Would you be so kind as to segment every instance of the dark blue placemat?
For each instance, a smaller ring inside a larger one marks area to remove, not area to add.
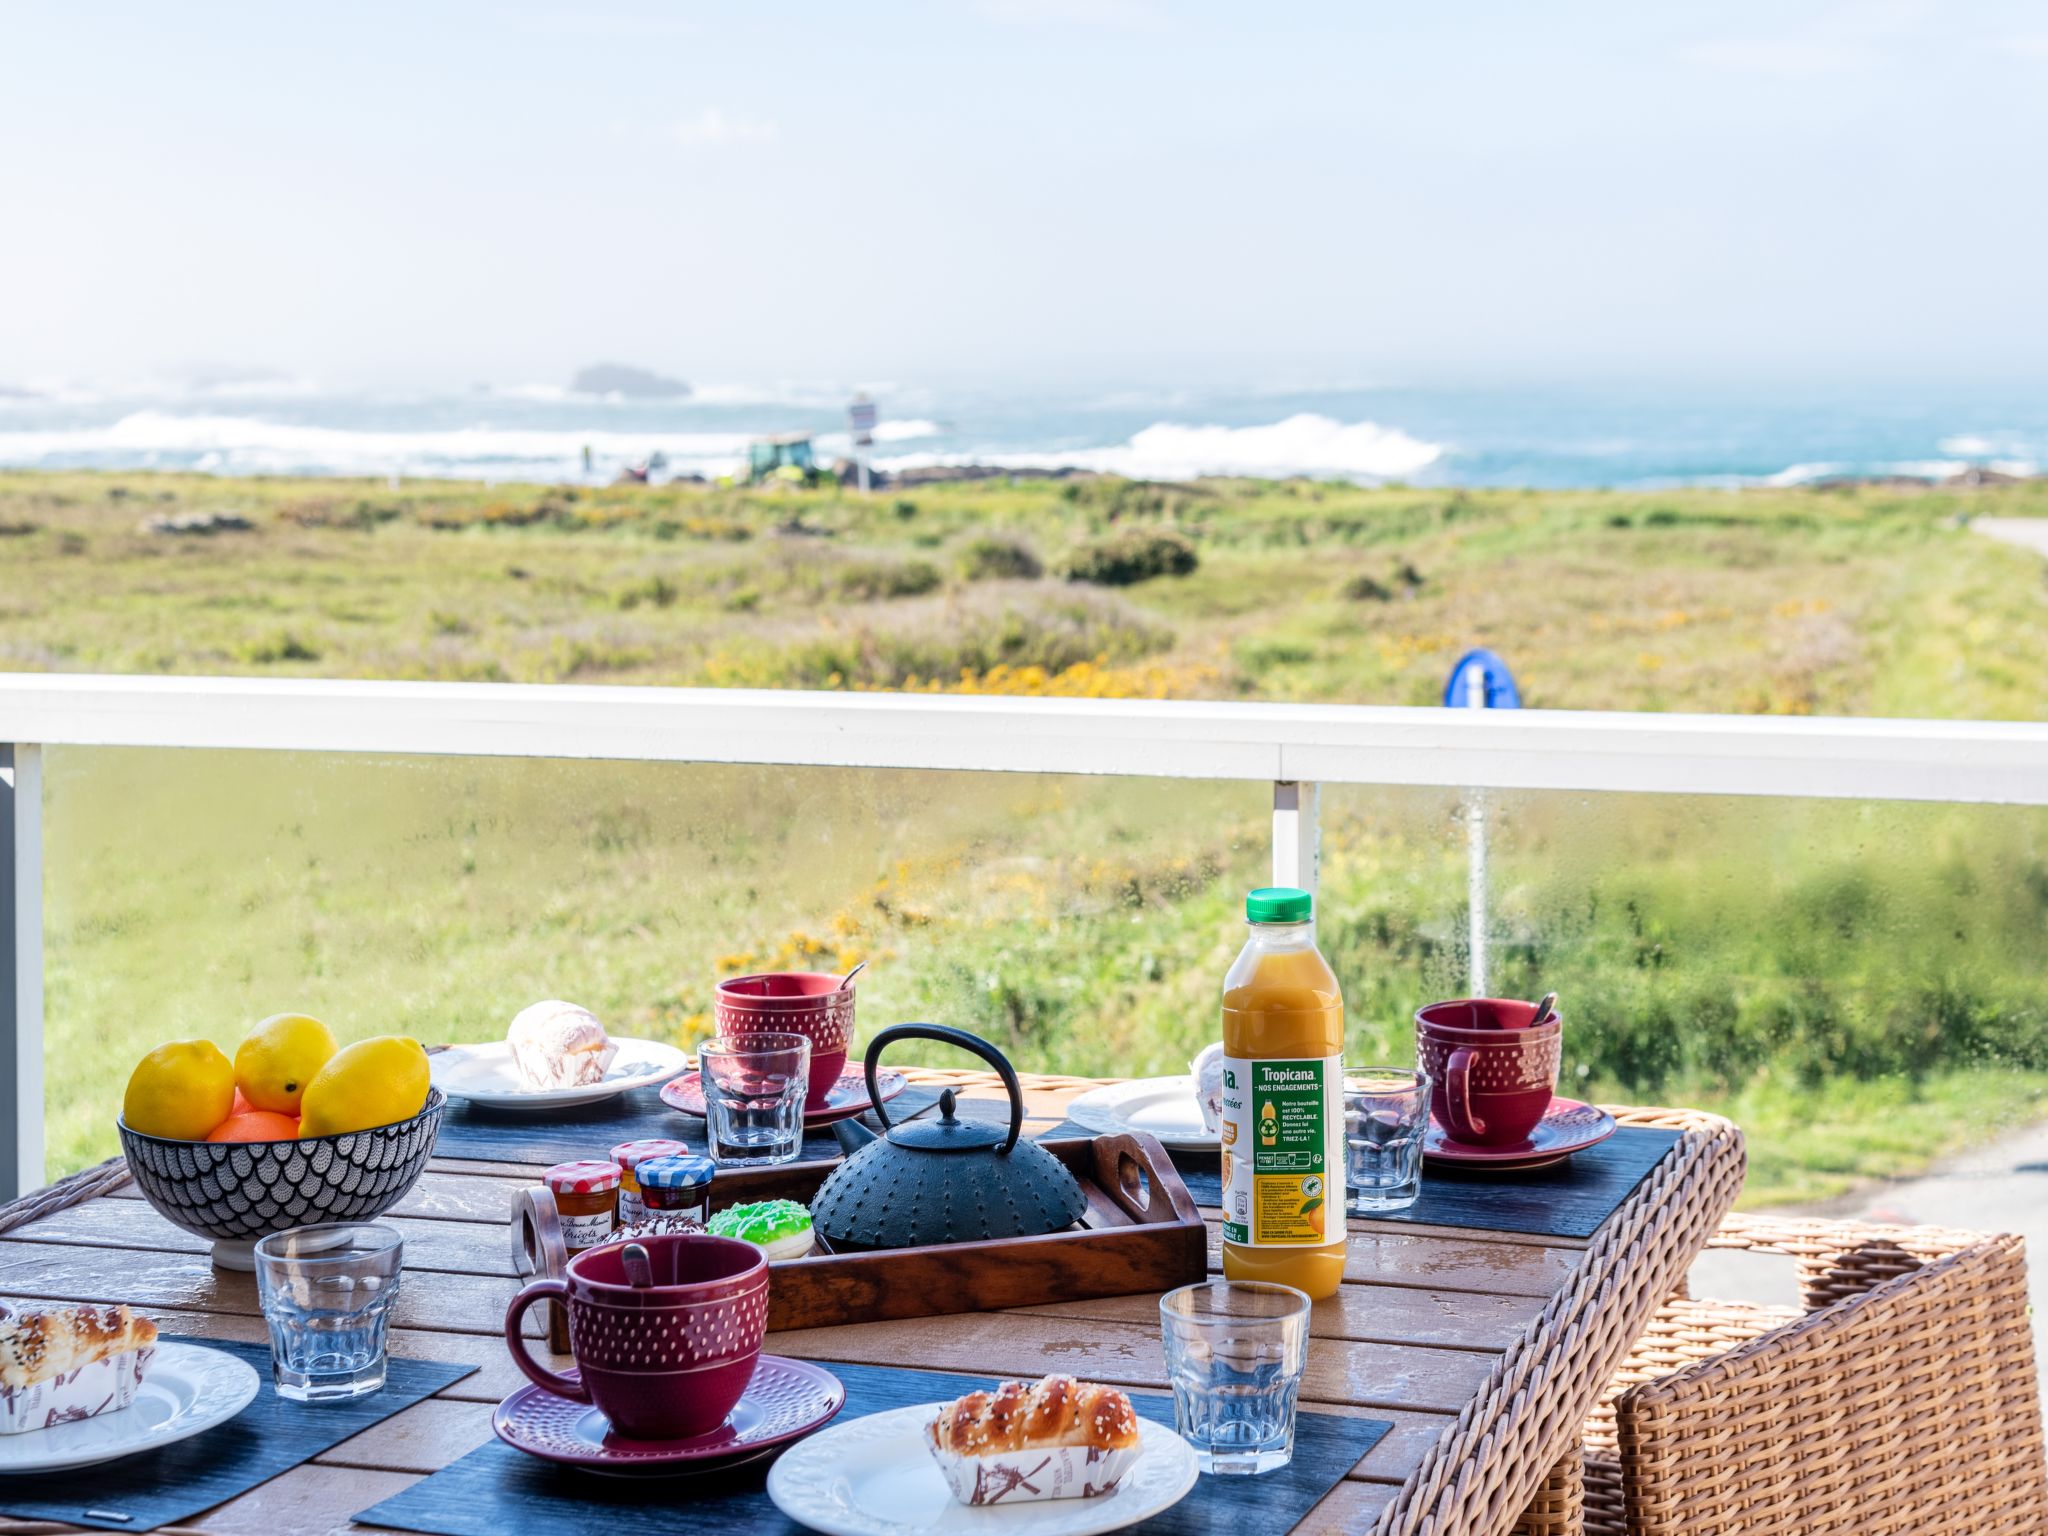
[[[1604,1142],[1551,1167],[1519,1173],[1451,1170],[1426,1165],[1419,1199],[1408,1209],[1353,1218],[1578,1238],[1591,1237],[1678,1140],[1677,1131],[1625,1126]],[[1195,1201],[1216,1208],[1222,1200],[1218,1155],[1213,1153],[1173,1152],[1173,1160]],[[1093,1134],[1072,1125],[1048,1134]]]
[[[778,1511],[765,1493],[766,1461],[714,1477],[628,1479],[589,1474],[536,1459],[494,1440],[410,1488],[355,1515],[359,1522],[447,1536],[501,1536],[511,1531],[543,1530],[568,1536],[615,1536],[623,1530],[662,1536],[787,1536],[801,1529]],[[1288,1468],[1256,1477],[1204,1477],[1180,1504],[1131,1529],[1148,1536],[1235,1536],[1290,1529],[1329,1492],[1391,1426],[1382,1421],[1305,1412],[1298,1417],[1294,1459]],[[870,1366],[831,1365],[848,1390],[842,1420],[918,1403],[944,1400],[994,1382],[956,1375]],[[1164,1396],[1132,1394],[1141,1415],[1171,1425],[1172,1402]]]
[[[700,1151],[705,1148],[705,1121],[664,1105],[656,1087],[633,1090],[597,1104],[545,1110],[494,1110],[452,1100],[443,1115],[435,1150],[438,1156],[492,1162],[553,1163],[604,1156],[609,1148],[624,1141],[657,1137],[679,1140]],[[908,1118],[936,1103],[939,1090],[912,1084],[887,1104],[892,1119]],[[803,1159],[836,1158],[844,1154],[830,1127],[806,1133]],[[872,1128],[875,1124],[871,1113],[860,1118]]]
[[[117,1461],[78,1469],[0,1478],[0,1514],[120,1531],[143,1531],[183,1520],[248,1491],[473,1373],[477,1367],[392,1357],[384,1390],[349,1402],[306,1404],[281,1399],[270,1384],[271,1360],[268,1345],[164,1336],[166,1342],[188,1342],[234,1355],[255,1367],[264,1381],[255,1399],[235,1418],[182,1441]]]

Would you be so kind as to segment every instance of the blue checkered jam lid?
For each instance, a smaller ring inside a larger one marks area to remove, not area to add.
[[[638,1182],[643,1189],[692,1190],[708,1186],[713,1182],[717,1165],[708,1157],[690,1154],[660,1156],[639,1163],[635,1171]]]

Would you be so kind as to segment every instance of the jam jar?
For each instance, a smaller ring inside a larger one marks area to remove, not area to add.
[[[618,1163],[606,1160],[579,1160],[556,1165],[543,1172],[542,1181],[555,1200],[564,1246],[568,1259],[607,1240],[618,1226],[619,1204],[624,1173]],[[549,1346],[557,1353],[569,1353],[566,1308],[551,1303],[547,1309]]]
[[[618,1204],[618,1225],[633,1226],[644,1218],[646,1211],[636,1173],[637,1166],[647,1159],[667,1156],[688,1155],[690,1150],[684,1143],[672,1139],[651,1138],[625,1142],[613,1147],[609,1156],[623,1171]]]
[[[716,1173],[716,1164],[708,1157],[688,1153],[643,1159],[636,1169],[643,1205],[649,1213],[668,1213],[702,1222],[708,1222],[710,1190]]]

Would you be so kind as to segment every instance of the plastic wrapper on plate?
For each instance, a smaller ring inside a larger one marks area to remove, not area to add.
[[[128,1408],[132,1404],[154,1352],[153,1346],[145,1346],[98,1359],[67,1373],[19,1387],[0,1386],[0,1434],[25,1433]]]
[[[1223,1047],[1219,1042],[1207,1046],[1190,1061],[1190,1072],[1195,1082],[1197,1099],[1207,1130],[1213,1135],[1220,1135],[1222,1122]]]
[[[1098,1497],[1112,1492],[1141,1455],[1141,1446],[1107,1450],[1088,1446],[1059,1446],[977,1455],[963,1455],[938,1448],[928,1440],[935,1461],[959,1502],[970,1505],[1013,1504],[1053,1499]]]
[[[600,1084],[619,1051],[596,1018],[586,1010],[556,999],[530,1005],[513,1019],[508,1035],[508,1045],[516,1073],[527,1090],[546,1091]]]

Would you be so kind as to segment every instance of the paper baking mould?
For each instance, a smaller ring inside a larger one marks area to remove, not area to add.
[[[0,1386],[0,1434],[27,1433],[128,1408],[133,1402],[155,1351],[151,1344],[95,1360],[73,1371],[20,1387]]]
[[[931,1442],[929,1429],[926,1436],[935,1461],[959,1503],[970,1505],[1016,1504],[1056,1499],[1097,1497],[1113,1492],[1142,1453],[1141,1445],[1107,1450],[1090,1446],[1060,1446],[965,1456],[939,1447]]]

